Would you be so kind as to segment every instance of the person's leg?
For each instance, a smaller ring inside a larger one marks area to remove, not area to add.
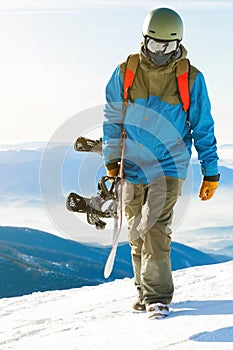
[[[146,206],[146,216],[142,219],[141,230],[144,229],[140,233],[143,240],[141,267],[141,283],[143,295],[146,304],[159,303],[168,304],[171,302],[174,290],[172,277],[170,257],[170,244],[171,240],[170,235],[172,232],[168,225],[171,225],[173,209],[179,195],[183,181],[175,178],[166,177],[157,179],[151,184],[148,187],[148,192]]]
[[[132,263],[133,267],[134,275],[134,280],[135,284],[138,294],[139,299],[142,300],[141,279],[141,252],[143,241],[140,237],[139,233],[137,229],[138,225],[141,220],[141,214],[143,203],[144,205],[145,189],[146,187],[143,185],[138,185],[127,182],[125,182],[124,189],[124,206],[125,216],[127,220],[128,226],[128,231],[129,241],[131,248]]]

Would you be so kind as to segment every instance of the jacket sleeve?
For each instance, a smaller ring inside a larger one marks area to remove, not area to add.
[[[105,120],[103,124],[103,155],[106,167],[110,169],[117,167],[121,157],[121,144],[122,136],[123,118],[122,113],[123,91],[123,81],[120,70],[120,66],[118,66],[114,72],[111,78],[106,87],[106,103],[104,112]]]
[[[190,115],[189,115],[192,131],[193,129],[192,135],[194,143],[195,148],[198,154],[198,158],[200,162],[202,169],[202,174],[205,176],[214,176],[218,174],[218,159],[217,152],[216,141],[214,133],[214,122],[211,113],[211,108],[207,90],[203,74],[199,72],[196,77],[193,86],[191,93],[191,98]]]

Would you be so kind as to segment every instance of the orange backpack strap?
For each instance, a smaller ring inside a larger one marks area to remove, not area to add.
[[[139,55],[138,53],[136,54],[129,55],[126,62],[126,66],[124,80],[123,91],[124,101],[123,99],[122,112],[125,117],[126,110],[128,105],[128,102],[129,98],[131,102],[133,102],[130,96],[130,90],[133,84],[135,76],[139,61]]]
[[[189,81],[189,70],[190,64],[188,59],[185,58],[179,61],[178,62],[176,68],[176,76],[178,87],[180,98],[183,105],[183,111],[188,112],[190,105],[190,100]]]

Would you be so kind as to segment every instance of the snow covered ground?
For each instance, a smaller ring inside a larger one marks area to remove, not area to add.
[[[135,314],[131,312],[130,308],[135,296],[133,280],[129,279],[119,280],[94,287],[85,287],[78,289],[39,293],[21,297],[0,299],[0,349],[27,350],[49,350],[53,349],[82,350],[94,349],[99,350],[153,350],[168,349],[181,350],[204,349],[229,350],[233,348],[233,288],[232,277],[233,261],[226,263],[190,268],[174,272],[175,293],[169,318],[161,320],[148,320],[146,314]]]

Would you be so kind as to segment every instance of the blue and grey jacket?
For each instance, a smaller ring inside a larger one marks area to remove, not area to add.
[[[105,120],[103,126],[103,152],[105,164],[108,169],[117,168],[121,159],[122,129],[126,134],[126,147],[124,157],[124,176],[126,180],[135,183],[151,183],[155,177],[170,176],[180,178],[186,178],[191,155],[192,142],[194,143],[202,169],[202,173],[206,176],[214,176],[218,174],[218,158],[216,150],[216,140],[214,134],[214,123],[211,115],[209,98],[203,74],[191,65],[189,77],[191,105],[189,111],[189,123],[187,123],[187,116],[183,109],[179,96],[175,72],[175,68],[178,61],[186,56],[187,52],[182,45],[182,56],[166,66],[155,66],[147,57],[140,53],[140,61],[130,95],[135,103],[129,103],[125,117],[122,113],[123,91],[123,82],[126,66],[126,62],[119,65],[115,70],[106,88],[106,96],[107,102],[105,110]]]

